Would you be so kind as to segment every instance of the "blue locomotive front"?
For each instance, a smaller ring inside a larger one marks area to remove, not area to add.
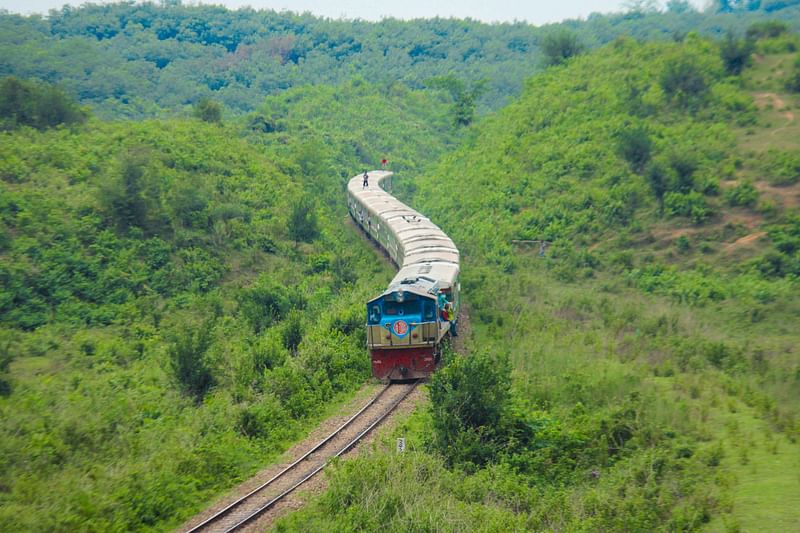
[[[367,303],[367,314],[368,344],[371,354],[373,375],[380,379],[408,379],[426,377],[435,369],[441,337],[449,330],[451,325],[444,307],[448,301],[441,293],[435,280],[417,279],[405,280],[399,284],[394,284],[380,296]]]

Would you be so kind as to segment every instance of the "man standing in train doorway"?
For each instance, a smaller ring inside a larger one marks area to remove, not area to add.
[[[362,188],[368,188],[369,186],[368,180],[369,178],[367,170],[366,169],[363,175],[363,179]]]

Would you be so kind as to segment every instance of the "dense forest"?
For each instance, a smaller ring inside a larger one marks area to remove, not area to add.
[[[797,353],[800,274],[800,6],[797,1],[719,2],[703,13],[674,0],[660,13],[653,2],[631,2],[625,12],[543,27],[449,19],[368,22],[324,19],[302,14],[162,3],[87,5],[29,17],[0,12],[0,418],[0,531],[148,530],[173,528],[281,454],[369,380],[362,305],[391,279],[391,269],[348,222],[343,191],[348,178],[388,156],[397,194],[442,226],[463,252],[463,288],[472,321],[467,357],[452,353],[425,389],[428,399],[361,458],[336,464],[328,476],[330,489],[276,525],[277,531],[342,530],[604,530],[793,530],[799,528],[800,364]],[[400,435],[409,448],[400,456],[391,444]]]
[[[710,12],[697,12],[685,2],[675,1],[664,14],[653,9],[649,2],[634,2],[627,12],[609,15],[593,14],[585,20],[571,20],[562,24],[536,27],[522,23],[488,24],[472,20],[442,19],[403,21],[389,18],[378,23],[325,19],[306,14],[243,9],[232,11],[216,6],[183,6],[180,2],[96,4],[51,11],[47,17],[0,14],[0,74],[59,83],[82,103],[92,105],[99,117],[149,117],[180,114],[204,97],[211,97],[235,112],[253,111],[267,95],[305,84],[339,84],[358,75],[378,85],[400,82],[418,90],[427,86],[431,77],[454,76],[472,89],[481,84],[480,110],[497,109],[520,92],[525,79],[548,64],[552,44],[569,32],[578,47],[596,48],[624,35],[643,40],[674,40],[691,31],[719,38],[730,29],[741,34],[755,21],[778,18],[796,27],[800,24],[800,2],[750,2],[743,6],[727,3]]]

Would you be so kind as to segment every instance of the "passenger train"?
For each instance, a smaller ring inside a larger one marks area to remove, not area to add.
[[[351,216],[367,235],[382,247],[400,270],[383,293],[367,303],[367,341],[371,357],[373,375],[382,380],[400,380],[426,377],[433,372],[439,360],[442,344],[446,337],[457,335],[460,306],[459,252],[451,239],[437,226],[428,219],[391,196],[381,186],[393,173],[385,171],[368,172],[369,184],[365,186],[362,174],[352,178],[348,184],[348,206]]]

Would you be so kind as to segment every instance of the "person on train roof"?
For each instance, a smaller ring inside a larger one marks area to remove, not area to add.
[[[367,188],[369,187],[368,178],[369,180],[368,172],[366,169],[363,175],[363,179],[362,188]]]

